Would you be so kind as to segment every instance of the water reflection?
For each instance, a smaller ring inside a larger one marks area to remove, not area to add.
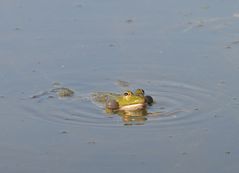
[[[131,111],[121,111],[113,112],[112,110],[106,109],[106,112],[109,114],[118,114],[121,118],[121,119],[125,126],[126,125],[144,125],[147,120],[147,115],[148,113],[146,109]]]
[[[144,125],[147,120],[147,110],[143,109],[145,110],[129,111],[120,112],[119,114],[121,118],[123,123],[125,124],[123,125]]]

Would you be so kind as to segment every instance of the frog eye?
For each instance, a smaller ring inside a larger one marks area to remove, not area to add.
[[[131,96],[132,94],[132,92],[130,91],[128,91],[124,93],[124,96]]]
[[[142,89],[138,89],[135,91],[136,95],[144,95],[144,90]]]
[[[143,89],[141,89],[143,95],[145,93]]]
[[[126,92],[125,91],[124,96],[128,96],[129,94],[130,93]]]

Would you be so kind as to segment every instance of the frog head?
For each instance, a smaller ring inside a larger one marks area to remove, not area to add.
[[[145,100],[144,96],[136,95],[132,92],[130,91],[125,92],[122,96],[120,96],[116,99],[116,103],[117,102],[119,106],[119,110],[137,110],[145,108],[146,104],[145,106]]]

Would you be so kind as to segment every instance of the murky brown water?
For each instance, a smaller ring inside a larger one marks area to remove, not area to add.
[[[237,173],[239,157],[238,143],[239,120],[238,116],[239,106],[238,84],[239,62],[238,2],[220,1],[154,1],[84,1],[78,0],[44,1],[16,0],[0,2],[0,82],[0,116],[0,171],[5,172],[52,172],[64,173],[92,172],[198,172]],[[120,92],[141,87],[157,101],[148,109],[149,115],[141,118],[126,119],[116,114],[110,115],[105,113],[103,107],[92,101],[91,93],[99,91]],[[61,100],[51,91],[55,82],[75,90],[75,95]]]

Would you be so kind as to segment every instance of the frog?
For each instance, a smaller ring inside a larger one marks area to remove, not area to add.
[[[131,91],[127,91],[123,93],[123,95],[118,96],[114,99],[113,99],[109,97],[108,98],[106,101],[106,109],[122,111],[130,111],[141,110],[146,108],[147,104],[145,100],[145,97],[140,95],[136,95]]]

